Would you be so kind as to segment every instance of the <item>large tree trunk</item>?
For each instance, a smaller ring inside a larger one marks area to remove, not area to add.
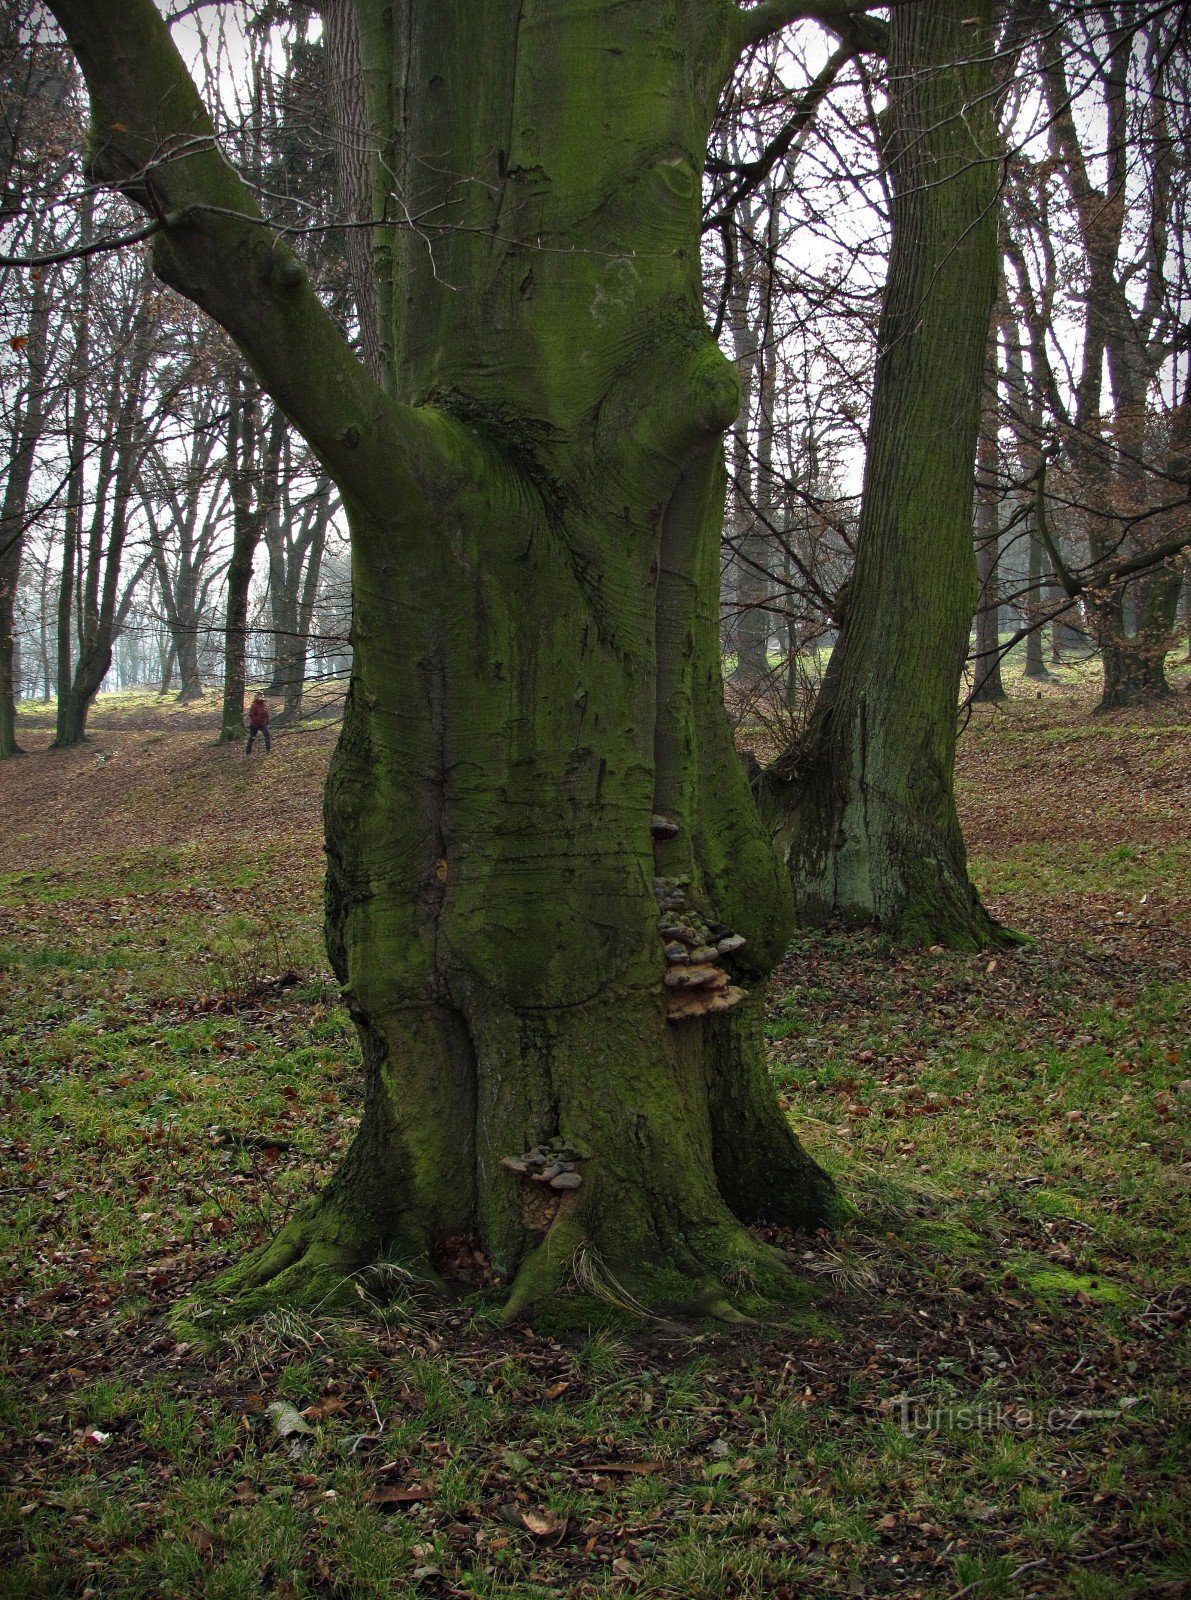
[[[724,437],[737,411],[739,383],[703,325],[699,271],[700,176],[711,114],[746,27],[731,11],[692,0],[555,8],[384,6],[359,6],[362,73],[404,214],[424,219],[428,234],[385,228],[378,304],[396,306],[394,401],[350,357],[284,247],[226,214],[252,202],[202,153],[155,177],[173,208],[216,189],[224,206],[194,209],[158,241],[161,272],[223,319],[338,482],[352,531],[355,603],[353,682],[326,793],[329,950],[361,1032],[367,1080],[362,1125],[343,1167],[320,1199],[225,1281],[249,1306],[279,1295],[327,1300],[351,1270],[384,1255],[432,1273],[461,1234],[477,1241],[509,1283],[512,1315],[570,1276],[610,1275],[647,1301],[724,1310],[725,1282],[781,1286],[783,1259],[743,1226],[758,1218],[813,1225],[829,1215],[832,1186],[794,1139],[769,1086],[762,1044],[763,987],[790,930],[789,893],[733,750],[723,702],[716,619]],[[99,99],[105,137],[118,101],[121,148],[159,139],[162,100],[199,127],[159,29],[132,71],[110,62],[151,25],[149,0],[110,0],[93,26],[94,0],[56,0]],[[724,939],[704,963],[666,963],[664,933]],[[571,1164],[555,1188],[516,1167],[536,1147]],[[684,990],[665,983],[679,968],[707,982]],[[229,251],[244,260],[243,276],[226,278]]]
[[[844,626],[810,728],[786,833],[800,921],[873,923],[905,939],[970,948],[998,935],[968,879],[953,787],[958,692],[977,589],[972,533],[973,469],[989,322],[996,282],[998,161],[992,97],[990,6],[935,0],[892,9],[889,167],[893,185],[891,254],[883,307],[856,563],[847,596]]]

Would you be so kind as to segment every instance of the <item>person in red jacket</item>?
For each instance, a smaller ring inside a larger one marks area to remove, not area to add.
[[[271,749],[268,708],[262,694],[258,693],[251,703],[248,713],[249,734],[245,754],[250,753],[258,733],[263,734],[266,753]]]

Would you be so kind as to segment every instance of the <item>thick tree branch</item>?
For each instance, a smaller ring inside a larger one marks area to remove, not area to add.
[[[854,4],[846,0],[764,0],[761,4],[738,12],[737,31],[740,49],[759,42],[798,20],[817,20],[843,42],[856,50],[885,55],[888,49],[888,25],[868,14],[868,6],[862,3]]]
[[[212,122],[153,0],[50,0],[50,7],[76,53],[92,99],[88,167],[93,178],[118,189],[155,219],[154,266],[159,277],[207,311],[234,339],[262,383],[350,497],[391,524],[406,506],[412,513],[443,444],[441,419],[394,403],[363,367],[319,300],[298,257],[263,220],[251,194],[217,146]]]

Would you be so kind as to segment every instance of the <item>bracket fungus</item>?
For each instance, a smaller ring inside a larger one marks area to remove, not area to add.
[[[576,1159],[578,1152],[568,1143],[562,1141],[546,1146],[540,1145],[521,1155],[507,1155],[501,1158],[501,1165],[517,1176],[525,1177],[559,1191],[576,1190],[582,1183],[582,1175],[578,1169]]]
[[[658,932],[662,941],[666,967],[662,981],[667,995],[667,1019],[674,1022],[727,1010],[745,997],[748,991],[732,984],[720,961],[745,946],[744,937],[719,924],[709,924],[686,904],[690,878],[658,876],[653,879],[653,890],[659,906]],[[662,843],[678,834],[677,826],[657,814],[650,820],[655,843]]]

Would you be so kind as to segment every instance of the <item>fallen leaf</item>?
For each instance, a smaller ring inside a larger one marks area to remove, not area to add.
[[[425,1501],[431,1498],[431,1491],[424,1487],[403,1488],[380,1486],[369,1490],[365,1497],[368,1503],[379,1506],[388,1505],[406,1505]]]
[[[296,1408],[287,1402],[278,1401],[272,1403],[267,1407],[268,1413],[272,1419],[278,1436],[284,1439],[296,1434],[309,1434],[313,1432],[310,1425]]]
[[[550,1544],[556,1544],[564,1537],[568,1524],[568,1518],[558,1516],[544,1508],[537,1510],[525,1510],[520,1513],[520,1522],[535,1538]]]

